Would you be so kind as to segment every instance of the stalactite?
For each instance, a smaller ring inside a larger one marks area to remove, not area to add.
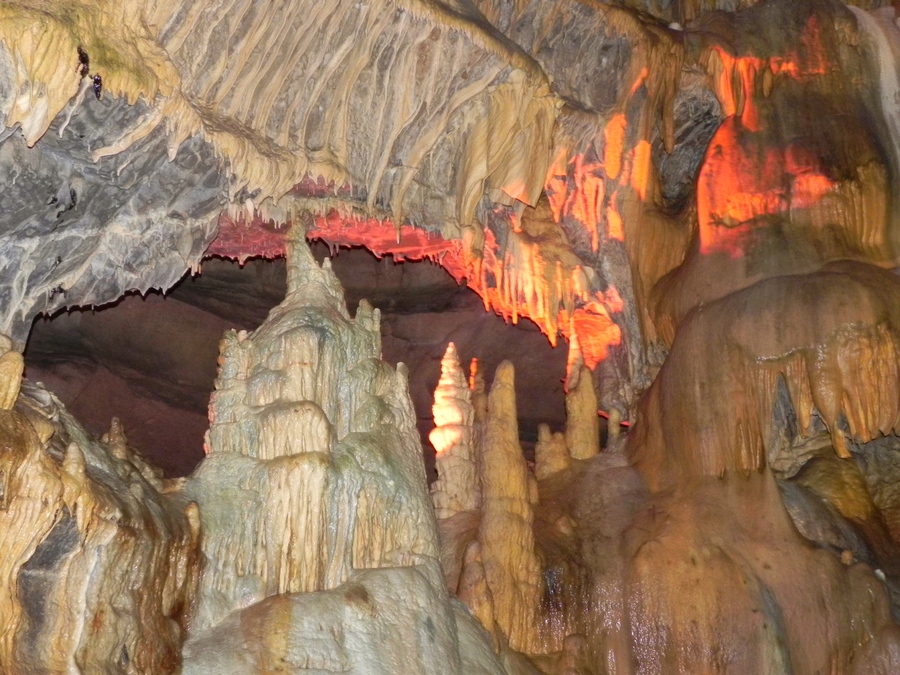
[[[550,204],[543,200],[533,209],[526,209],[520,218],[512,218],[504,245],[495,247],[493,237],[487,237],[482,264],[482,279],[470,284],[484,299],[487,307],[516,323],[520,316],[528,316],[538,324],[555,346],[558,334],[569,336],[577,330],[585,362],[592,367],[605,358],[609,349],[621,343],[621,330],[611,315],[623,311],[617,291],[613,285],[602,291],[596,287],[594,270],[585,264],[574,251],[564,232],[553,218]]]
[[[385,0],[365,5],[346,3],[326,8],[315,2],[297,3],[288,9],[245,2],[225,4],[210,0],[181,11],[170,2],[93,3],[62,2],[41,11],[22,1],[4,4],[0,34],[21,94],[3,101],[7,125],[21,124],[28,144],[33,146],[64,107],[87,91],[78,49],[89,58],[90,77],[99,76],[106,95],[146,101],[148,111],[104,147],[93,148],[93,161],[121,152],[161,128],[166,130],[171,158],[186,138],[201,133],[230,164],[232,198],[253,211],[268,197],[281,198],[307,176],[359,186],[357,203],[367,211],[391,215],[399,222],[429,212],[429,219],[457,235],[459,225],[475,221],[475,207],[488,190],[504,204],[518,199],[534,204],[541,189],[558,104],[539,66],[481,19],[476,11],[450,11],[441,4],[421,1],[406,3],[397,11]],[[348,130],[369,127],[372,141],[361,147],[348,141]],[[460,160],[451,167],[443,150],[449,140]],[[233,35],[240,27],[240,38],[221,42],[221,31]]]
[[[435,391],[433,410],[435,429],[430,433],[429,438],[436,451],[436,469],[439,477],[432,486],[432,495],[438,519],[448,518],[457,513],[478,508],[481,501],[481,496],[475,452],[474,408],[470,402],[471,393],[460,365],[455,345],[450,342],[441,363],[441,376]]]

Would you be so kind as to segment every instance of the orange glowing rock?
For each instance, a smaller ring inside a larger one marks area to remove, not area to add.
[[[545,185],[545,192],[555,221],[559,222],[562,216],[564,207],[567,200],[567,187],[566,174],[549,176]]]
[[[590,302],[586,307],[575,310],[572,317],[572,323],[580,341],[585,365],[592,369],[601,361],[606,358],[610,347],[621,343],[621,328],[613,322],[605,308],[598,302]]]
[[[582,339],[585,364],[592,368],[606,357],[609,347],[620,342],[621,332],[608,313],[623,311],[622,301],[615,289],[607,289],[607,294],[589,291],[580,262],[564,242],[552,218],[529,217],[527,223],[512,213],[509,218],[510,236],[503,251],[490,229],[485,229],[479,249],[469,240],[450,240],[428,231],[407,225],[397,228],[390,220],[340,214],[332,209],[325,216],[317,215],[307,233],[307,238],[324,240],[332,246],[364,246],[378,257],[390,254],[397,260],[431,260],[439,264],[459,282],[463,280],[482,297],[486,308],[515,323],[522,317],[533,319],[555,346],[558,335],[569,336],[570,317],[576,316],[575,325]],[[274,257],[283,255],[286,226],[278,226],[257,217],[249,223],[235,222],[226,212],[219,219],[219,234],[206,253],[243,260],[252,256]],[[578,170],[578,190],[568,196],[566,209],[577,204],[576,210],[596,228],[603,198],[603,181],[596,173],[601,165],[579,160],[575,165]],[[622,229],[620,219],[613,224],[614,231]],[[585,306],[575,309],[576,300]]]
[[[603,166],[598,163],[584,164],[582,155],[577,155],[575,163],[575,173],[576,187],[569,198],[571,215],[577,220],[584,225],[591,235],[592,250],[597,251],[599,244],[598,224],[602,219],[602,207],[605,195],[605,182],[602,176],[594,172]]]
[[[603,305],[609,309],[612,313],[622,312],[624,309],[624,303],[616,287],[612,285],[610,285],[604,295]]]
[[[607,209],[607,218],[608,236],[612,239],[620,241],[624,241],[624,234],[622,218],[618,212],[613,200],[611,200],[608,208]]]
[[[586,158],[584,153],[578,153],[565,168],[566,174],[554,173],[561,170],[557,167],[545,182],[545,192],[554,223],[558,223],[564,218],[573,219],[582,225],[591,237],[591,246],[593,251],[598,251],[600,244],[600,226],[604,219],[604,213],[607,213],[607,237],[623,241],[621,217],[617,213],[610,215],[608,211],[610,207],[606,206],[606,180],[609,176],[609,165],[599,161],[591,161]],[[644,163],[644,181],[641,191],[645,194],[650,158],[650,147],[647,143],[645,148],[641,147],[639,161]],[[618,174],[621,168],[621,152],[613,159],[613,170]],[[606,128],[607,134],[614,137],[618,132],[609,130],[617,124],[615,117]],[[606,157],[610,157],[610,149],[608,145]],[[621,142],[614,139],[609,142]]]
[[[641,140],[634,149],[634,158],[631,179],[632,186],[637,192],[642,202],[646,200],[651,168],[651,148],[650,143],[646,140]]]
[[[608,177],[612,180],[618,178],[622,164],[622,157],[624,141],[624,137],[626,129],[626,120],[624,114],[621,113],[614,116],[607,125],[604,131],[605,149],[604,158],[605,170]]]
[[[724,252],[736,258],[743,255],[746,238],[752,230],[766,222],[762,217],[789,213],[791,209],[810,208],[834,188],[834,184],[823,172],[816,157],[798,144],[790,144],[786,148],[768,147],[766,135],[756,133],[743,124],[743,117],[732,116],[724,121],[711,142],[699,177],[697,194],[701,252],[705,254]]]

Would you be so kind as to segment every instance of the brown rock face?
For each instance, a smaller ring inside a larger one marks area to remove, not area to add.
[[[868,468],[886,457],[874,445],[897,436],[900,284],[887,269],[896,262],[896,217],[888,197],[895,161],[877,140],[894,118],[861,94],[849,73],[873,77],[868,54],[853,48],[870,30],[883,55],[886,10],[877,21],[817,1],[788,6],[764,2],[736,15],[708,15],[684,35],[685,58],[697,53],[725,117],[698,166],[695,204],[680,214],[664,208],[654,175],[640,173],[640,139],[619,186],[631,202],[624,226],[645,340],[660,339],[669,349],[663,365],[638,404],[634,429],[594,458],[568,426],[565,446],[544,429],[537,448],[538,492],[533,512],[542,601],[536,622],[541,648],[534,657],[548,672],[695,673],[883,671],[892,660],[895,626],[890,612],[896,542],[887,534],[895,504]],[[441,524],[446,551],[465,561],[476,557],[462,542],[477,536],[484,557],[483,527],[457,517]],[[572,429],[587,421],[580,353],[570,358],[567,411]],[[605,175],[615,180],[621,171],[621,122],[607,125]],[[568,187],[560,212],[583,205],[585,182]],[[532,24],[541,12],[525,10],[505,19]],[[680,238],[664,219],[685,224],[691,238]],[[635,219],[655,206],[663,217]],[[664,109],[659,134],[668,134]]]

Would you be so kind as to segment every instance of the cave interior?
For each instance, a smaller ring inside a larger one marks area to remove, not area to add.
[[[875,0],[271,0],[8,0],[0,7],[0,673],[12,675],[420,675],[897,675],[900,671],[900,3]]]

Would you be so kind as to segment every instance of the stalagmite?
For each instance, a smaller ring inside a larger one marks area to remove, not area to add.
[[[574,325],[573,319],[570,324],[566,371],[566,391],[574,388],[580,375],[582,367],[585,365],[584,358],[580,343],[580,339]]]
[[[566,407],[567,419],[565,435],[567,447],[572,458],[577,459],[588,459],[598,453],[600,449],[600,426],[598,412],[598,403],[591,370],[583,365],[578,369],[577,378],[570,378],[570,384],[566,396]]]
[[[455,346],[451,341],[441,362],[441,377],[435,392],[433,410],[435,429],[430,433],[429,438],[436,451],[436,467],[439,477],[432,486],[432,493],[436,514],[439,519],[447,518],[457,513],[478,508],[482,499],[475,454],[474,409],[470,402],[471,394],[459,362]]]
[[[608,448],[615,448],[620,440],[622,432],[622,414],[619,409],[614,407],[610,409],[607,421],[607,442]]]
[[[407,668],[409,672],[462,674],[464,658],[459,649],[459,635],[471,635],[473,621],[452,609],[440,569],[437,530],[426,490],[424,467],[402,363],[396,371],[380,361],[379,312],[362,301],[354,319],[348,315],[340,286],[327,260],[320,266],[314,260],[299,226],[290,234],[286,298],[254,333],[229,331],[222,340],[219,375],[210,405],[209,455],[184,485],[183,496],[199,503],[206,568],[200,580],[191,638],[185,648],[185,675],[212,675],[224,672],[263,674],[284,663],[288,673],[309,669],[390,675]],[[434,407],[439,421],[469,429],[473,418],[467,388],[451,344],[445,363],[442,404]],[[490,649],[481,655],[467,654],[473,672],[494,672]],[[471,509],[478,492],[462,493],[459,505]],[[409,644],[427,641],[428,648],[410,655]],[[474,466],[470,455],[461,467]]]
[[[116,416],[111,419],[109,431],[101,437],[101,440],[106,443],[110,453],[115,457],[119,459],[126,459],[128,455],[127,439],[120,421]]]
[[[571,464],[571,458],[564,434],[560,432],[552,433],[546,424],[540,424],[538,431],[538,440],[535,446],[535,475],[539,481],[566,468]]]
[[[493,596],[487,582],[485,570],[482,559],[481,544],[477,540],[471,542],[465,552],[462,563],[462,573],[457,591],[457,597],[465,603],[468,608],[481,624],[491,634],[494,651],[500,651],[500,640],[498,634],[498,628],[495,621]]]
[[[493,599],[493,612],[497,625],[513,649],[530,653],[538,652],[537,616],[541,591],[541,569],[534,549],[533,515],[528,482],[528,472],[518,438],[513,365],[503,361],[496,371],[489,398],[487,419],[482,442],[482,459],[481,480],[483,487],[482,518],[477,534],[481,547],[481,558],[487,585]]]
[[[396,378],[375,362],[379,352],[378,313],[361,304],[355,322],[346,312],[341,289],[327,261],[320,267],[313,259],[298,226],[289,261],[287,298],[252,335],[230,332],[223,338],[220,374],[210,407],[209,457],[185,488],[185,493],[200,503],[206,537],[204,551],[209,563],[199,589],[197,629],[213,627],[230,610],[275,594],[330,589],[346,581],[354,570],[403,563],[415,555],[435,553],[434,531],[419,524],[420,517],[410,510],[417,499],[403,505],[395,503],[413,475],[404,475],[394,492],[356,467],[389,420],[395,418]],[[243,518],[236,520],[223,517],[234,505],[232,495],[219,489],[236,479],[242,492]],[[331,493],[344,495],[334,502]]]
[[[470,363],[470,370],[469,385],[476,429],[479,433],[483,430],[487,415],[488,405],[484,374],[477,359],[473,358]]]

